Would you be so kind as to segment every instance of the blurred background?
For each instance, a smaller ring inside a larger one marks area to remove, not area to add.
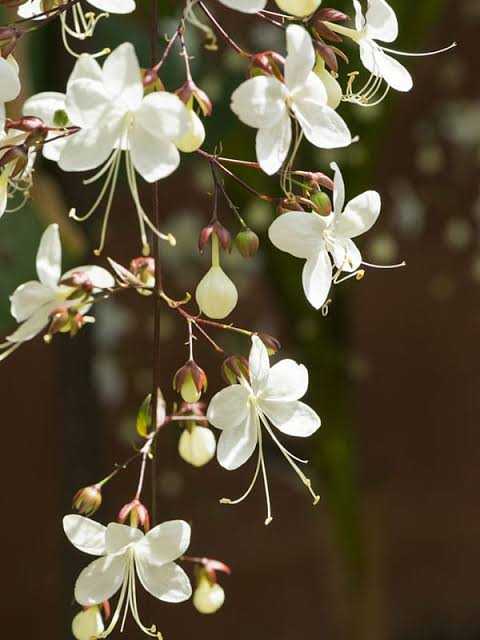
[[[178,429],[166,430],[160,438],[158,483],[160,519],[183,518],[193,523],[192,554],[221,558],[233,567],[233,576],[220,579],[228,597],[222,611],[212,617],[198,615],[190,603],[172,606],[141,597],[146,622],[156,622],[166,638],[324,638],[330,640],[468,640],[480,637],[479,534],[480,435],[478,425],[480,365],[478,356],[480,283],[480,90],[476,48],[480,32],[479,0],[392,0],[402,28],[397,48],[412,51],[436,49],[456,40],[460,46],[450,55],[403,60],[414,74],[415,91],[407,96],[393,93],[375,109],[340,108],[360,142],[344,152],[327,153],[305,146],[299,165],[324,172],[335,158],[344,170],[349,198],[371,187],[381,192],[384,205],[380,222],[359,244],[370,262],[391,263],[407,260],[406,270],[369,272],[362,282],[351,281],[336,288],[328,318],[309,309],[300,286],[301,262],[271,249],[265,233],[273,211],[227,180],[227,189],[251,227],[261,235],[262,251],[250,262],[233,253],[223,263],[240,290],[241,302],[231,318],[236,324],[275,334],[282,341],[283,353],[305,363],[312,374],[308,400],[322,416],[324,426],[309,443],[290,441],[288,446],[311,460],[311,474],[323,499],[316,508],[274,447],[267,452],[275,521],[265,529],[263,492],[260,484],[248,502],[234,508],[219,505],[218,497],[239,495],[252,475],[251,464],[232,474],[213,463],[197,471],[177,456]],[[4,450],[1,468],[5,591],[2,600],[3,633],[61,640],[71,637],[70,622],[77,609],[72,600],[74,578],[87,560],[63,538],[60,516],[70,511],[72,495],[80,487],[96,481],[129,456],[135,441],[135,413],[151,386],[153,320],[150,300],[130,293],[98,306],[95,327],[87,327],[76,339],[59,336],[47,347],[40,338],[24,346],[0,369]],[[51,163],[38,163],[33,202],[2,219],[0,239],[0,324],[3,336],[12,329],[8,297],[18,284],[34,277],[34,257],[41,232],[50,222],[60,222],[66,267],[89,262],[99,234],[100,213],[86,226],[67,221],[69,207],[86,210],[98,191],[82,186],[80,175],[62,174]],[[177,248],[163,247],[166,287],[173,296],[192,290],[209,265],[209,257],[197,255],[197,233],[211,214],[210,176],[201,159],[184,157],[181,170],[161,183],[162,227],[177,236]],[[244,76],[246,67],[219,43],[219,53],[205,51],[198,33],[188,37],[196,80],[215,102],[214,116],[206,123],[208,150],[222,141],[224,154],[253,160],[253,131],[240,124],[228,108],[228,97]],[[10,111],[14,116],[26,96],[45,89],[63,91],[73,63],[62,49],[56,24],[23,39],[18,50],[24,93]],[[101,21],[92,48],[133,41],[144,65],[149,59],[147,2],[132,16]],[[137,255],[136,221],[127,191],[118,189],[105,254],[124,264]],[[185,325],[167,309],[162,316],[162,386],[167,401],[174,401],[171,376],[185,360]],[[240,42],[253,50],[284,49],[281,31],[224,10],[213,0],[209,3]],[[106,488],[99,519],[107,523],[134,494],[138,469],[134,465]],[[196,360],[208,371],[211,393],[219,388],[218,357],[199,341]],[[162,76],[168,89],[175,90],[183,80],[181,62],[175,55]],[[174,31],[175,1],[161,3],[161,33]],[[276,182],[245,171],[238,173],[266,193],[276,193]],[[230,335],[216,335],[227,350],[248,353],[248,342]],[[235,233],[238,224],[226,207],[221,213],[223,223]],[[351,12],[350,2],[330,3]],[[132,625],[127,637],[141,637]],[[357,68],[352,47],[351,69]]]

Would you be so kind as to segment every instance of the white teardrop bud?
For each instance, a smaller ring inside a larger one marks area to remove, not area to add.
[[[305,17],[311,15],[318,9],[321,4],[322,0],[276,0],[276,3],[282,11],[291,15],[298,17]]]
[[[193,600],[193,604],[198,611],[203,614],[212,614],[219,610],[225,601],[225,594],[223,588],[217,583],[211,584],[207,578],[202,578],[197,588],[194,593]]]
[[[194,425],[190,431],[188,428],[184,430],[179,439],[178,448],[179,453],[183,460],[196,467],[200,467],[205,465],[214,457],[216,448],[216,443],[214,435],[209,428]]]
[[[190,153],[196,151],[203,143],[205,139],[205,130],[202,121],[194,111],[190,109],[189,112],[190,125],[189,129],[185,134],[175,141],[177,148],[184,153]]]
[[[74,637],[78,640],[89,640],[100,635],[104,630],[104,626],[99,607],[95,606],[92,606],[76,615],[72,622],[72,632]]]
[[[341,86],[334,76],[328,71],[325,65],[325,61],[319,56],[317,56],[317,61],[314,70],[315,74],[320,78],[327,92],[327,103],[330,108],[336,110],[341,103],[343,94]]]
[[[220,266],[212,266],[205,276],[201,280],[196,289],[196,300],[198,305],[203,313],[210,318],[217,320],[225,318],[232,312],[236,305],[238,300],[238,293],[234,283],[224,272]]]

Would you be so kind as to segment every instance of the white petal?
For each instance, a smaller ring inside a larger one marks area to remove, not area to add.
[[[203,466],[213,459],[216,449],[216,442],[214,434],[209,428],[197,426],[195,426],[190,430],[184,429],[179,439],[178,446],[178,450],[181,457],[187,462],[195,467],[199,467]]]
[[[44,285],[52,288],[56,287],[61,274],[61,264],[62,252],[58,224],[50,224],[42,235],[36,258],[36,268],[39,279]]]
[[[251,405],[247,416],[243,422],[236,426],[224,430],[219,439],[217,447],[217,458],[220,465],[229,470],[233,470],[238,468],[246,462],[252,455],[257,445],[258,439],[259,419],[255,407]]]
[[[66,96],[60,92],[47,91],[36,94],[25,101],[22,110],[23,115],[28,116],[35,116],[41,118],[47,126],[54,126],[54,116],[56,112],[65,110],[65,102]],[[46,145],[47,148],[52,145]],[[58,135],[57,131],[54,135]]]
[[[246,13],[256,13],[264,9],[268,0],[220,0],[221,3],[230,8]]]
[[[83,265],[72,269],[63,274],[62,279],[70,277],[73,273],[82,273],[86,274],[93,285],[95,289],[107,289],[115,286],[115,280],[109,271],[101,267],[94,265]]]
[[[158,525],[148,532],[143,539],[135,548],[135,554],[141,556],[144,560],[159,566],[172,562],[183,555],[190,545],[191,531],[190,525],[182,520],[172,520]]]
[[[293,110],[306,138],[314,145],[320,148],[329,149],[345,147],[351,144],[352,140],[350,132],[345,122],[334,110],[327,106],[309,100],[305,100],[296,96]]]
[[[227,387],[214,395],[209,404],[207,412],[207,420],[215,427],[221,429],[229,429],[236,426],[245,420],[248,410],[248,404],[249,392],[245,387],[239,384],[235,384]]]
[[[368,36],[376,40],[380,40],[386,42],[392,42],[398,38],[398,21],[395,12],[385,0],[369,0],[366,15],[367,32]]]
[[[174,563],[169,563],[162,566],[155,565],[147,562],[141,557],[136,556],[136,567],[138,576],[144,588],[151,594],[158,599],[166,602],[175,603],[183,602],[191,597],[192,591],[190,581],[183,569]]]
[[[14,292],[11,297],[11,314],[18,322],[22,322],[28,318],[34,313],[54,298],[55,294],[50,287],[48,287],[37,281],[30,281],[19,286]]]
[[[321,423],[320,419],[316,412],[303,402],[295,401],[290,402],[268,401],[262,401],[262,408],[269,419],[279,430],[288,435],[300,437],[307,437],[311,435],[320,427]]]
[[[0,58],[0,102],[7,102],[16,98],[20,91],[20,83],[18,75],[13,65],[9,63],[9,61],[1,57]]]
[[[308,258],[318,252],[324,244],[323,234],[327,226],[327,220],[329,219],[314,213],[300,212],[287,212],[277,217],[271,225],[268,231],[268,234],[271,241],[277,248],[290,254],[298,258]]]
[[[102,83],[98,81],[87,78],[81,78],[69,84],[66,96],[65,104],[65,108],[71,122],[83,128],[93,127],[97,127],[101,119],[106,113],[110,109],[111,101]]]
[[[134,111],[138,109],[142,102],[144,90],[138,61],[133,44],[126,42],[115,49],[107,58],[103,66],[103,73],[104,85],[113,101],[118,101],[122,106]]]
[[[291,121],[289,115],[286,113],[275,127],[259,129],[256,138],[256,153],[258,161],[265,174],[272,175],[280,169],[287,157],[291,142],[292,133],[291,128]]]
[[[98,607],[94,606],[78,613],[74,618],[72,622],[72,633],[76,640],[90,640],[94,637],[96,637],[104,631],[104,626],[102,616]]]
[[[162,138],[154,137],[141,126],[136,124],[130,132],[129,139],[131,156],[134,166],[137,171],[146,181],[151,183],[164,178],[171,174],[176,170],[180,163],[180,154],[175,144],[166,138]]]
[[[275,364],[270,370],[267,384],[262,393],[262,400],[287,402],[301,399],[307,391],[309,378],[308,371],[304,365],[300,365],[290,359],[284,359]]]
[[[231,109],[244,124],[254,128],[273,127],[287,114],[287,108],[285,103],[286,93],[284,85],[276,78],[264,76],[257,76],[242,83],[234,92],[231,99]]]
[[[136,121],[147,131],[153,136],[161,139],[165,138],[173,141],[181,137],[189,131],[191,127],[191,122],[188,110],[180,99],[176,95],[166,92],[154,92],[144,98],[140,107],[135,115]],[[151,144],[155,143],[152,139]]]
[[[140,529],[117,523],[111,523],[107,526],[105,541],[107,554],[118,554],[119,552],[123,552],[126,546],[141,541],[144,536]]]
[[[124,580],[126,568],[126,561],[125,556],[105,556],[94,561],[81,572],[75,584],[75,598],[77,602],[83,606],[90,606],[100,604],[114,595],[120,588]]]
[[[411,75],[407,69],[399,62],[379,49],[376,45],[367,40],[360,41],[360,53],[362,62],[366,69],[375,75],[383,78],[387,84],[398,91],[407,92],[411,90],[413,86],[413,80]]]
[[[43,145],[42,152],[43,156],[47,159],[54,162],[58,162],[67,141],[67,138],[59,138],[59,139],[52,141],[47,144]],[[57,136],[59,132],[49,132],[47,135],[47,141]]]
[[[249,366],[250,380],[253,391],[257,393],[261,391],[267,382],[270,370],[270,365],[268,353],[266,346],[259,337],[254,335],[252,338],[252,344],[249,356]]]
[[[295,105],[296,100],[313,102],[317,104],[326,105],[328,100],[327,92],[324,84],[318,75],[310,71],[304,83],[291,94]]]
[[[320,5],[322,0],[276,0],[276,3],[281,10],[297,17],[307,17],[314,13]]]
[[[17,343],[27,341],[31,339],[37,335],[49,324],[51,312],[58,306],[58,302],[53,302],[44,306],[35,312],[10,335],[5,339],[11,343]]]
[[[360,252],[352,240],[340,238],[333,242],[331,247],[329,249],[332,255],[336,267],[343,271],[350,272],[354,272],[361,266],[362,258]]]
[[[354,238],[368,231],[375,223],[379,216],[381,208],[381,199],[379,194],[374,191],[368,191],[353,199],[348,203],[343,214],[336,219],[334,229],[336,235],[346,238]]]
[[[285,83],[291,92],[303,86],[306,82],[315,64],[315,53],[310,35],[305,28],[298,25],[291,25],[286,29],[287,47],[287,57],[285,63]]]
[[[105,162],[113,150],[119,138],[119,130],[117,121],[108,123],[105,118],[100,125],[96,128],[82,130],[68,138],[62,151],[58,163],[60,168],[65,171],[87,171],[96,168]]]
[[[17,12],[18,16],[25,19],[29,18],[33,18],[38,15],[44,12],[42,0],[28,0],[18,7]]]
[[[127,14],[132,12],[136,9],[136,5],[134,0],[88,0],[89,4],[98,9],[110,13],[123,14]]]
[[[5,172],[2,174],[0,174],[0,218],[2,217],[6,210],[8,202],[8,176]],[[0,110],[2,105],[0,103]]]
[[[77,60],[69,77],[67,85],[67,92],[72,83],[80,79],[87,79],[103,84],[103,79],[102,70],[96,59],[89,54],[83,53]]]
[[[64,517],[63,522],[63,527],[66,535],[71,543],[82,552],[92,555],[103,555],[106,549],[105,545],[106,529],[102,524],[80,515],[72,514]]]
[[[357,31],[363,31],[365,26],[366,22],[363,12],[362,6],[359,0],[353,0],[354,7],[355,11],[355,27]]]
[[[336,162],[332,162],[330,166],[333,171],[334,169],[334,179],[333,206],[336,218],[342,213],[345,202],[345,186],[343,176],[339,167]]]
[[[303,286],[306,297],[312,306],[317,309],[320,309],[326,301],[331,287],[332,279],[332,266],[327,251],[324,250],[319,253],[317,257],[313,257],[307,260],[304,266],[302,277]]]

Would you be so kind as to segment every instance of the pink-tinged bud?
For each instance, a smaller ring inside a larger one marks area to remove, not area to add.
[[[202,393],[207,387],[207,377],[204,371],[193,360],[189,360],[186,364],[177,371],[173,379],[173,386],[174,390],[181,394],[182,398],[185,402],[192,403],[198,402]]]
[[[234,243],[237,249],[241,255],[245,258],[251,258],[256,255],[259,248],[260,243],[258,235],[249,228],[245,228],[239,232],[235,238]]]
[[[155,262],[153,257],[142,257],[144,256],[133,259],[130,263],[130,270],[146,287],[153,288],[155,284]]]
[[[329,196],[325,192],[319,191],[310,196],[311,201],[314,206],[315,211],[319,214],[324,216],[328,216],[332,211],[332,204]]]
[[[216,571],[224,573],[230,576],[232,572],[230,567],[226,564],[220,561],[208,558],[206,558],[204,562],[204,566],[209,574],[215,576]]]
[[[100,507],[102,503],[102,497],[101,490],[99,485],[93,485],[80,489],[74,496],[72,503],[73,508],[77,510],[79,513],[88,517],[92,516]]]
[[[222,247],[225,251],[229,251],[231,246],[231,233],[218,221],[214,221],[205,227],[200,231],[198,244],[200,253],[203,253],[205,247],[210,240],[212,233],[216,235]]]
[[[183,401],[175,415],[182,416],[182,415],[189,416],[193,415],[200,417],[205,417],[206,408],[207,406],[205,402],[197,402],[191,403]]]
[[[325,40],[336,43],[340,43],[343,42],[343,38],[337,33],[324,23],[323,22],[319,22],[316,27],[316,31],[318,35]]]
[[[350,19],[348,15],[338,10],[333,8],[329,8],[325,7],[318,10],[315,15],[315,22],[319,21],[338,22],[344,22]]]
[[[334,188],[334,183],[332,179],[326,175],[320,172],[306,172],[301,175],[312,183],[312,185],[316,186],[317,188],[321,186],[328,189],[333,192]]]
[[[117,519],[120,524],[125,524],[125,523],[129,517],[130,522],[130,526],[135,528],[142,527],[146,533],[150,528],[150,517],[147,508],[141,503],[139,499],[135,498],[133,501],[123,506],[118,515]]]
[[[270,335],[265,333],[259,333],[258,336],[263,343],[266,347],[269,355],[273,355],[278,352],[282,348],[280,343],[277,339]]]
[[[287,212],[298,211],[303,211],[305,210],[300,203],[296,197],[290,198],[284,198],[278,203],[276,213],[280,215]]]
[[[87,273],[80,271],[73,273],[66,278],[63,278],[60,282],[60,284],[77,289],[79,289],[88,294],[89,294],[93,291],[94,287]]]
[[[16,120],[8,119],[5,125],[5,130],[14,129],[29,133],[38,130],[45,130],[47,133],[47,129],[42,119],[35,116],[25,116],[21,118]]]
[[[331,70],[336,73],[338,72],[339,64],[338,66],[337,54],[341,55],[343,59],[347,58],[337,49],[327,45],[319,41],[315,41],[314,45],[317,53],[322,58],[326,65]]]
[[[280,68],[283,66],[285,61],[283,57],[274,51],[263,51],[265,52],[260,52],[252,56],[249,72],[249,76],[264,75],[271,75],[281,79],[283,78]]]
[[[221,371],[222,376],[228,384],[237,384],[241,378],[245,378],[248,382],[249,378],[249,365],[248,361],[244,356],[238,355],[229,356],[222,364]]]
[[[109,600],[105,600],[102,604],[101,606],[103,610],[103,616],[105,621],[109,621],[108,620],[111,616],[111,606]]]
[[[190,101],[196,101],[202,112],[205,117],[211,115],[213,110],[212,102],[206,92],[201,89],[191,80],[187,80],[176,92],[177,96],[181,99],[184,104],[188,105]]]

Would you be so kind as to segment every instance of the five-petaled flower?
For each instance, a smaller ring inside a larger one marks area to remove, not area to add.
[[[72,297],[75,292],[75,287],[61,283],[73,276],[81,276],[87,279],[91,287],[90,293],[112,287],[116,284],[113,277],[106,269],[93,265],[81,266],[67,271],[61,278],[61,268],[62,252],[59,233],[58,224],[51,224],[42,235],[36,258],[36,268],[39,281],[29,281],[19,286],[11,297],[11,314],[20,324],[16,331],[6,338],[6,342],[0,345],[0,349],[4,350],[0,358],[3,359],[23,343],[33,338],[48,326],[53,312],[60,307],[65,308],[75,308],[82,316],[90,309],[92,302],[90,296]]]
[[[316,503],[319,498],[313,491],[309,480],[294,461],[298,459],[286,449],[276,436],[271,425],[288,436],[307,437],[313,434],[321,425],[320,418],[311,408],[299,400],[306,394],[308,387],[308,370],[291,359],[283,359],[270,368],[268,352],[261,339],[253,335],[249,361],[249,380],[242,376],[238,384],[234,384],[218,392],[212,399],[208,408],[207,417],[211,424],[222,431],[217,447],[217,457],[220,464],[228,470],[236,469],[245,463],[258,447],[258,458],[256,470],[250,486],[240,499],[234,501],[223,499],[224,503],[235,504],[247,497],[251,491],[261,469],[264,481],[267,504],[267,524],[272,520],[269,493],[264,457],[262,425],[312,494]]]
[[[366,232],[375,224],[381,209],[381,199],[376,191],[367,191],[353,199],[345,207],[345,187],[341,172],[336,163],[331,164],[335,172],[333,206],[333,212],[327,216],[322,216],[316,213],[295,211],[282,214],[272,224],[269,229],[270,240],[279,249],[306,261],[303,271],[303,287],[308,300],[317,310],[325,304],[333,281],[338,282],[337,277],[342,271],[352,273],[357,272],[362,263],[361,254],[352,239]],[[338,273],[334,277],[330,254]]]
[[[256,76],[244,82],[232,95],[232,109],[244,124],[258,129],[256,140],[256,151],[259,164],[267,174],[274,174],[279,170],[287,157],[292,142],[292,126],[291,117],[295,118],[307,140],[317,147],[328,149],[348,146],[352,141],[351,135],[345,121],[328,104],[328,95],[323,82],[313,71],[315,64],[315,52],[310,35],[302,26],[292,25],[287,28],[287,57],[285,61],[284,82],[273,76]]]
[[[105,638],[113,631],[121,616],[123,607],[130,610],[135,621],[141,630],[150,636],[161,638],[161,635],[154,626],[148,628],[141,622],[137,606],[136,581],[137,576],[145,590],[158,599],[166,602],[175,603],[182,602],[190,598],[192,591],[190,581],[183,569],[174,562],[184,554],[190,543],[191,528],[186,522],[179,520],[166,522],[153,528],[145,536],[139,529],[111,522],[108,527],[79,515],[67,515],[63,521],[65,533],[72,544],[81,551],[87,554],[100,557],[87,566],[80,574],[75,585],[75,598],[80,605],[87,606],[98,605],[120,592],[116,608],[108,626],[98,638]]]

